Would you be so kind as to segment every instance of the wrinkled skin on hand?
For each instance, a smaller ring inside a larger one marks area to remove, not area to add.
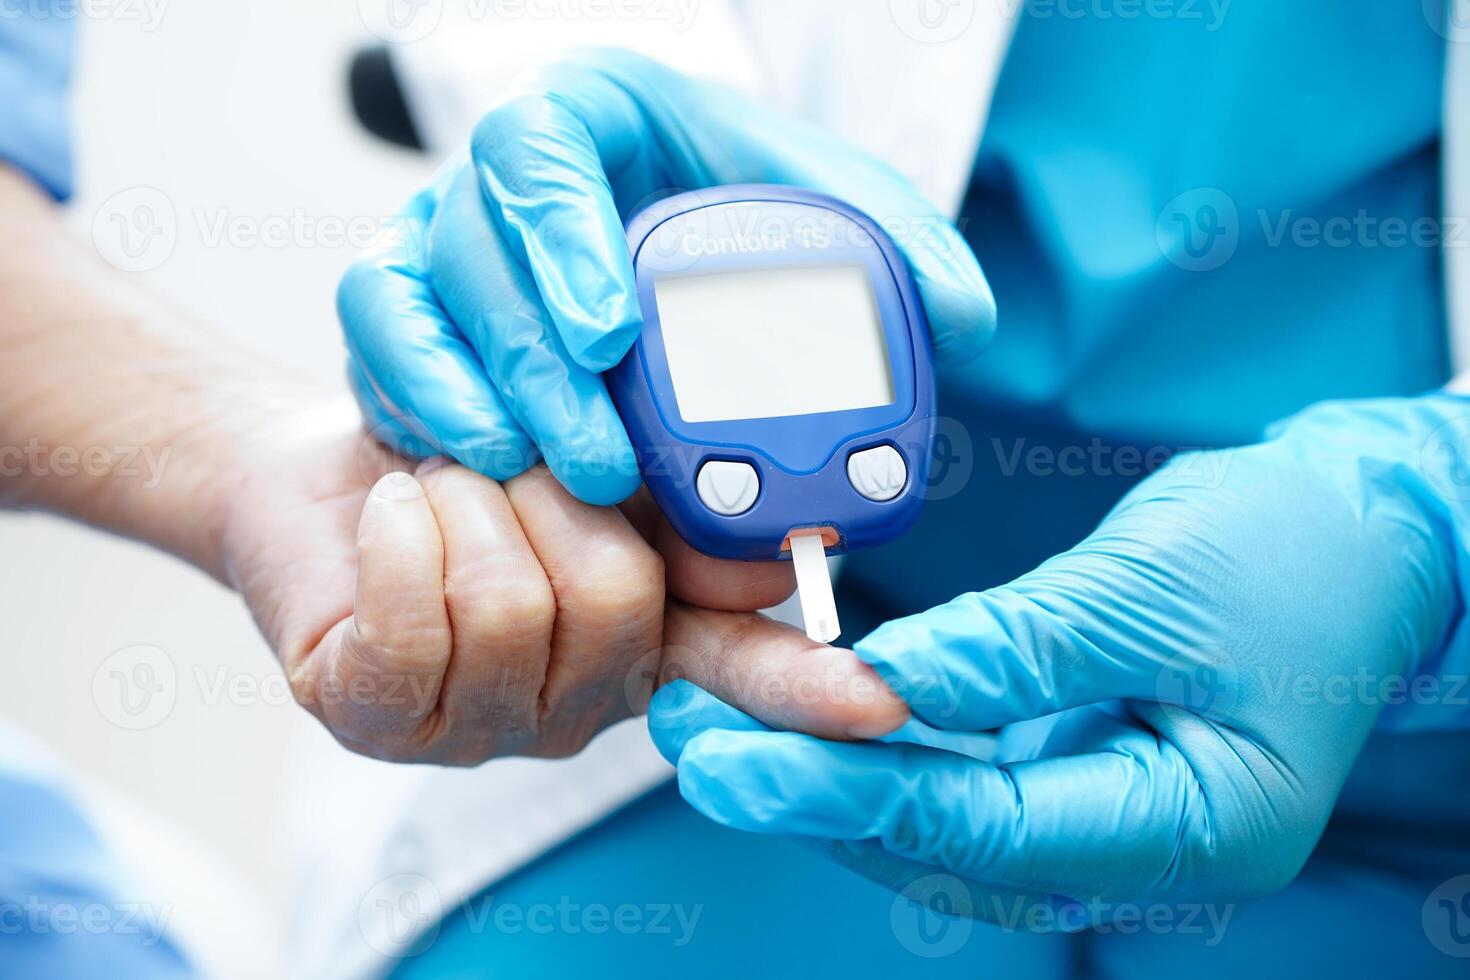
[[[644,493],[619,508],[592,507],[573,498],[540,466],[500,484],[443,458],[415,464],[384,450],[343,411],[302,410],[258,430],[248,484],[235,489],[225,548],[227,570],[284,666],[296,698],[352,751],[394,761],[470,765],[505,755],[556,757],[574,754],[606,726],[643,711],[659,678],[692,677],[778,724],[811,728],[839,738],[864,737],[898,727],[908,713],[850,652],[815,646],[798,632],[751,612],[782,601],[794,587],[789,565],[722,562],[697,554],[678,538]],[[842,697],[794,697],[811,683],[842,692]]]

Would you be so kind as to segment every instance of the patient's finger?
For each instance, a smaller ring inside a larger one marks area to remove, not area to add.
[[[541,694],[541,741],[537,753],[555,756],[576,752],[606,726],[627,716],[631,710],[622,696],[624,681],[635,663],[660,646],[664,600],[663,567],[658,556],[616,508],[589,505],[574,497],[540,464],[505,484],[505,493],[552,587],[556,609],[549,661]]]
[[[552,588],[500,485],[476,472],[439,457],[418,469],[444,541],[444,596],[453,635],[452,655],[448,664],[440,700],[454,747],[445,761],[476,763],[490,757],[519,751],[534,738],[539,722],[539,696],[544,682],[556,607]]]
[[[444,551],[440,532],[422,486],[406,473],[389,473],[376,484],[365,503],[358,532],[358,577],[353,616],[343,631],[340,644],[330,651],[330,688],[318,691],[323,715],[338,736],[371,754],[393,758],[413,757],[418,747],[422,722],[436,706],[442,677],[450,656],[451,632],[444,601],[443,572]]]
[[[653,543],[655,533],[662,518],[661,510],[645,484],[632,496],[616,506],[634,528],[649,544]]]
[[[909,708],[883,682],[876,673],[849,651],[812,642],[800,631],[757,614],[715,611],[670,601],[665,620],[665,648],[660,673],[661,684],[684,678],[771,727],[805,732],[825,738],[842,740],[875,738],[895,730],[909,719]]]
[[[735,611],[751,611],[773,607],[788,598],[796,588],[792,564],[787,561],[753,562],[732,561],[712,558],[697,551],[682,539],[663,515],[645,485],[619,507],[635,529],[659,551],[665,563],[666,584],[669,594],[688,603],[706,608]]]
[[[790,561],[750,562],[716,559],[700,553],[685,542],[665,519],[661,519],[654,538],[656,547],[665,560],[667,588],[670,594],[687,603],[709,609],[744,612],[770,608],[789,598],[795,588],[794,570]]]

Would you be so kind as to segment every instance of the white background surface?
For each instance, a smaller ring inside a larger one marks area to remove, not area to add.
[[[357,250],[328,238],[352,218],[381,222],[428,176],[427,162],[379,143],[358,130],[346,97],[346,67],[353,48],[371,41],[354,2],[168,0],[156,25],[126,19],[127,4],[83,22],[77,102],[81,186],[69,219],[82,239],[90,239],[94,218],[115,194],[143,186],[161,193],[172,208],[178,243],[161,266],[136,274],[241,342],[335,385],[344,362],[332,305],[336,281]],[[175,821],[219,852],[250,887],[273,925],[283,925],[292,872],[292,758],[329,740],[289,699],[272,657],[236,596],[168,557],[43,516],[0,514],[0,588],[6,608],[4,643],[8,682],[0,687],[0,722],[28,729],[57,750],[80,774]],[[94,676],[114,652],[140,643],[161,649],[178,683],[172,706],[154,726],[132,732],[113,723],[93,693]],[[248,230],[279,228],[287,220],[304,229],[273,245],[254,240]],[[270,957],[275,937],[269,925],[240,937]],[[344,834],[365,817],[341,800]],[[247,233],[215,236],[223,221]]]

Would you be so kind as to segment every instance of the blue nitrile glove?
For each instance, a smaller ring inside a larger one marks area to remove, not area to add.
[[[725,89],[692,80],[646,59],[622,51],[594,50],[528,76],[478,123],[466,164],[450,167],[409,205],[394,244],[350,269],[340,288],[338,305],[352,357],[352,382],[371,424],[387,443],[416,456],[440,450],[496,479],[508,478],[531,463],[537,448],[566,488],[586,502],[605,504],[625,499],[640,483],[628,439],[599,375],[623,358],[642,326],[623,223],[627,216],[668,192],[746,181],[798,185],[845,199],[889,229],[909,261],[927,312],[937,355],[952,361],[973,356],[993,334],[993,298],[970,250],[950,222],[889,167],[803,124],[765,112]]]
[[[910,704],[915,720],[884,742],[839,743],[768,729],[681,680],[659,691],[649,712],[650,731],[677,771],[683,796],[707,816],[737,829],[819,838],[838,859],[893,887],[960,880],[973,916],[998,921],[1035,909],[1037,927],[1081,928],[1119,902],[1231,901],[1280,889],[1295,876],[1313,849],[1363,743],[1373,729],[1465,729],[1470,718],[1452,681],[1470,666],[1464,623],[1466,520],[1470,505],[1470,399],[1440,394],[1417,399],[1330,403],[1309,409],[1248,449],[1183,455],[1141,484],[1080,545],[1012,583],[882,626],[855,648]],[[995,729],[992,753],[934,747],[948,738]]]

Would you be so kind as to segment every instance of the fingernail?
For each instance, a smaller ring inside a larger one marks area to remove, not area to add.
[[[381,499],[391,501],[407,501],[423,497],[424,493],[422,486],[407,472],[392,472],[381,478],[374,487],[373,494]]]
[[[853,679],[854,690],[861,695],[860,704],[864,705],[864,715],[848,727],[848,735],[855,740],[875,739],[892,733],[909,721],[911,714],[907,704],[869,667]]]

